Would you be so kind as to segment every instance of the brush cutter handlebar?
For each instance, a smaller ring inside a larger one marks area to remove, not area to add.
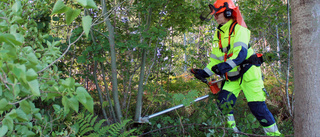
[[[219,86],[218,88],[218,83],[223,81],[226,79],[224,78],[217,80],[212,79],[212,81],[209,81],[209,83],[207,79],[202,77],[196,73],[197,72],[191,70],[190,72],[193,74],[194,74],[195,77],[204,83],[207,84],[213,94],[217,94],[220,90]]]

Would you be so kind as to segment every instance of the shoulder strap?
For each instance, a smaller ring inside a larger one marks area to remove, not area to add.
[[[238,24],[235,20],[230,26],[229,31],[229,36],[231,36],[231,35],[234,31],[235,26]]]
[[[228,43],[227,49],[225,52],[223,49],[221,42],[221,35],[219,31],[217,32],[219,41],[219,47],[222,52],[228,53],[228,51],[229,51],[231,46],[230,47],[230,42],[231,36],[234,31],[235,26],[238,24],[235,20],[230,26],[229,30],[229,34]]]

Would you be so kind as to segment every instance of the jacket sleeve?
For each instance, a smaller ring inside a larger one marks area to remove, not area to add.
[[[231,70],[235,67],[239,65],[246,59],[248,51],[248,45],[250,38],[250,31],[246,28],[243,27],[239,25],[237,25],[235,29],[234,35],[233,48],[232,50],[233,56],[231,57],[225,62],[218,64],[218,68],[222,74],[223,74],[230,71]]]
[[[229,58],[226,62],[233,68],[238,65],[239,65],[246,59],[247,55],[248,45],[250,38],[250,31],[246,28],[243,27],[239,25],[235,26],[239,28],[236,32],[235,30],[235,36],[233,44],[233,56]]]

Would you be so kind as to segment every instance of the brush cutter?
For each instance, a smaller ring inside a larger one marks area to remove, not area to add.
[[[139,118],[139,121],[135,121],[138,123],[149,123],[150,125],[149,119],[166,113],[180,108],[185,106],[182,104],[175,106],[159,112],[153,114],[148,116],[142,117]],[[220,90],[218,86],[218,83],[224,81],[224,78],[217,80],[213,80],[209,82],[208,83],[207,79],[200,77],[195,74],[195,77],[208,85],[210,89],[213,94],[217,94]],[[189,103],[191,103],[200,101],[205,99],[209,97],[209,95],[207,95],[197,98],[192,102]]]

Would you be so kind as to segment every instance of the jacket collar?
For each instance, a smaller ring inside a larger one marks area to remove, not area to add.
[[[222,32],[223,34],[224,32],[225,34],[226,30],[227,32],[230,26],[234,21],[233,19],[230,19],[228,22],[223,25],[219,25],[218,28],[218,30]]]

